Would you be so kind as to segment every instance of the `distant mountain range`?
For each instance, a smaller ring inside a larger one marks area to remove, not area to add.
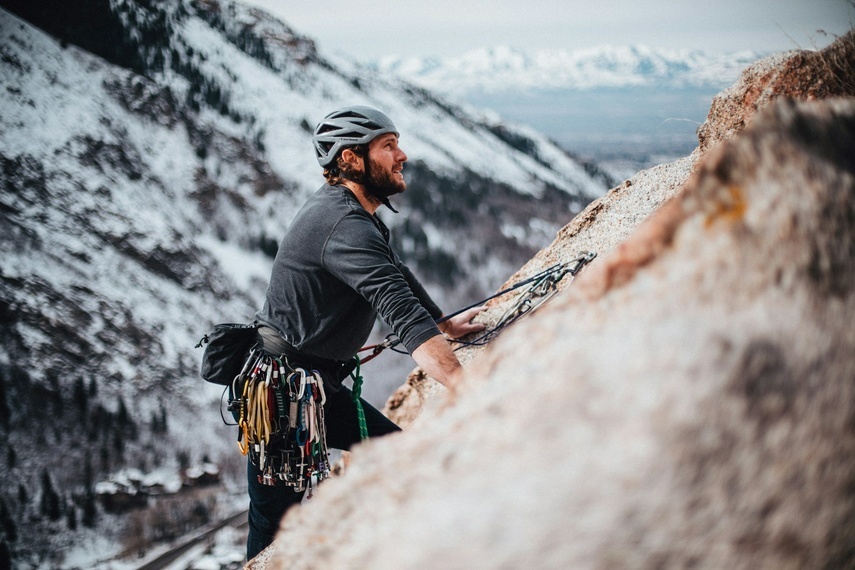
[[[696,50],[671,50],[655,49],[644,46],[598,47],[581,50],[542,50],[530,54],[507,46],[500,46],[474,50],[461,55],[444,58],[413,58],[387,57],[371,63],[376,70],[398,74],[402,78],[438,92],[459,95],[475,93],[519,92],[564,89],[582,90],[598,88],[651,87],[721,87],[734,81],[743,68],[763,55],[759,52],[709,53]]]
[[[596,162],[613,177],[628,177],[641,169],[685,155],[697,144],[695,129],[706,117],[712,97],[737,79],[742,70],[764,54],[758,52],[712,53],[655,49],[642,46],[602,47],[573,51],[538,51],[531,54],[507,47],[483,48],[452,58],[385,58],[370,64],[376,70],[397,75],[413,83],[480,108],[493,110],[504,119],[531,126],[579,156]]]

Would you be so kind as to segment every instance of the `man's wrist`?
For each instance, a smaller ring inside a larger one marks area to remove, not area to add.
[[[450,325],[450,321],[444,321],[442,322],[437,324],[438,329],[439,329],[441,334],[442,334],[447,340],[451,338],[447,332],[447,330]]]

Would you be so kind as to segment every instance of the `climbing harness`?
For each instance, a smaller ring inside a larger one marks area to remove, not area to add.
[[[272,486],[283,484],[299,492],[312,488],[330,476],[329,450],[327,446],[323,408],[326,398],[321,376],[318,371],[288,365],[287,361],[255,346],[251,351],[242,370],[233,380],[228,410],[236,417],[239,430],[237,447],[260,470],[259,483]]]
[[[528,285],[530,285],[505,312],[495,325],[485,330],[477,337],[467,341],[456,339],[451,341],[460,345],[455,350],[468,346],[482,346],[488,344],[506,328],[547,301],[558,292],[557,284],[570,274],[569,284],[582,269],[596,257],[596,252],[581,252],[577,257],[567,262],[555,264],[544,270],[488,297],[443,317],[436,321],[437,325],[473,308],[480,306],[487,302]],[[371,354],[362,359],[363,364],[374,358],[387,348],[397,352],[403,352],[395,348],[401,341],[395,334],[390,334],[380,343],[363,347],[359,352],[371,350]]]
[[[212,333],[203,337],[198,346],[208,345],[202,372],[213,371],[204,379],[224,384],[223,398],[228,394],[228,409],[236,423],[228,423],[221,404],[220,410],[224,423],[238,427],[237,447],[260,472],[258,482],[267,485],[286,485],[310,497],[315,487],[330,476],[331,469],[324,414],[326,400],[325,379],[333,391],[349,373],[353,381],[352,397],[356,408],[361,439],[368,439],[368,432],[361,397],[362,382],[358,356],[349,361],[337,361],[308,357],[298,352],[274,329],[254,322],[250,325],[218,324]],[[239,351],[243,346],[243,353],[238,361]],[[227,372],[231,374],[228,380],[223,379]]]

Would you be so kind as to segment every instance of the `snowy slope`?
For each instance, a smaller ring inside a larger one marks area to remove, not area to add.
[[[402,214],[383,213],[404,256],[447,307],[470,300],[497,286],[605,186],[543,136],[462,107],[418,87],[337,58],[326,58],[313,43],[264,13],[232,3],[201,0],[140,2],[102,0],[86,3],[104,27],[78,38],[57,39],[0,8],[0,241],[4,257],[0,269],[0,428],[5,435],[6,479],[25,481],[40,476],[43,486],[24,494],[12,486],[0,490],[0,533],[8,543],[13,533],[30,539],[10,543],[14,553],[44,563],[80,536],[68,532],[81,518],[96,482],[125,467],[148,469],[203,459],[233,461],[232,430],[221,426],[215,412],[221,390],[203,384],[196,376],[199,353],[192,347],[214,322],[250,320],[262,301],[273,253],[297,206],[323,182],[310,146],[311,128],[327,112],[344,104],[365,103],[385,109],[395,120],[410,160],[404,171],[411,189],[396,202]],[[103,515],[99,529],[117,548],[122,522]],[[60,496],[58,511],[44,505],[54,487]],[[98,37],[121,38],[104,51]]]

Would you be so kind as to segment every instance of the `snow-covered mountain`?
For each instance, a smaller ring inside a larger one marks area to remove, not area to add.
[[[762,55],[751,50],[732,53],[708,53],[697,50],[665,50],[641,46],[602,46],[576,50],[541,50],[531,54],[506,46],[478,49],[460,55],[443,58],[429,57],[385,57],[371,64],[377,70],[395,73],[408,80],[436,91],[461,96],[473,92],[511,92],[567,89],[582,90],[586,89],[649,86],[688,87],[722,86],[732,83],[746,66]]]
[[[403,256],[448,309],[492,290],[553,236],[555,231],[608,185],[592,165],[583,165],[541,135],[460,106],[421,87],[322,53],[318,46],[268,14],[236,3],[211,0],[4,2],[29,22],[0,8],[0,311],[0,426],[4,439],[3,481],[18,482],[0,488],[0,542],[18,561],[61,567],[59,555],[88,533],[105,541],[105,556],[117,552],[126,519],[103,512],[94,499],[95,484],[126,467],[147,471],[208,460],[239,465],[231,428],[222,427],[216,412],[221,391],[198,380],[196,341],[217,321],[248,321],[261,303],[276,245],[300,203],[323,182],[310,143],[312,127],[324,114],[345,104],[364,103],[387,110],[402,133],[401,144],[411,158],[404,170],[410,189],[395,202],[401,214],[382,213]]]

